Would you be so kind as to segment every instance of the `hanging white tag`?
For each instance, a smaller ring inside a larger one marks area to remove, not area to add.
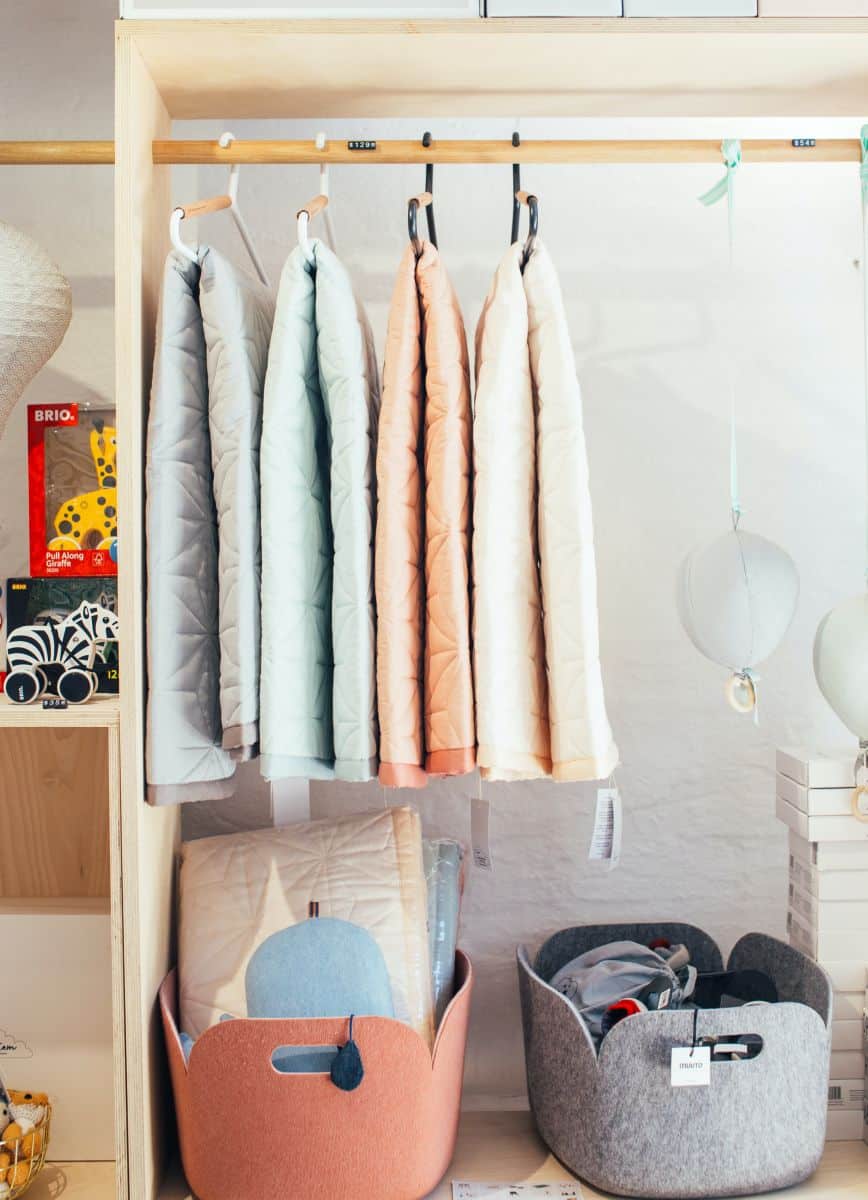
[[[673,1047],[671,1054],[671,1087],[686,1087],[709,1086],[711,1081],[711,1048],[707,1046],[698,1046],[694,1047]]]
[[[617,867],[620,858],[622,835],[622,805],[619,789],[616,787],[598,788],[594,828],[590,842],[588,859],[608,862],[610,871]]]
[[[490,801],[482,794],[482,788],[480,783],[478,795],[471,797],[471,837],[473,861],[476,868],[489,872],[493,872],[493,865],[490,848],[489,834],[490,814]]]

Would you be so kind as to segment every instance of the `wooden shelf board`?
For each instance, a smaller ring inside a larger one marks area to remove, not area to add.
[[[40,704],[24,705],[11,703],[5,696],[0,695],[0,729],[69,728],[104,728],[118,726],[120,717],[120,705],[118,696],[95,697],[83,705],[72,705],[64,710],[44,710]]]
[[[62,1194],[63,1200],[117,1200],[115,1162],[79,1163],[48,1163],[27,1193],[28,1200],[57,1200]]]
[[[235,118],[465,116],[697,116],[857,116],[868,111],[868,18],[682,19],[529,19],[489,21],[447,20],[119,21],[116,37],[133,42],[173,119],[225,116]]]
[[[451,1179],[506,1183],[531,1182],[536,1183],[566,1181],[574,1178],[548,1151],[536,1134],[529,1113],[504,1111],[500,1112],[467,1112],[462,1115],[457,1150],[446,1179],[430,1196],[428,1200],[451,1200]],[[822,1164],[812,1180],[785,1193],[790,1200],[863,1200],[868,1190],[868,1146],[860,1142],[827,1143]],[[159,1200],[193,1200],[179,1169],[175,1167],[168,1175],[159,1193]],[[607,1196],[585,1183],[581,1186],[586,1200],[610,1200]]]
[[[65,916],[69,917],[82,916],[109,915],[111,910],[111,900],[109,896],[90,897],[8,897],[0,896],[0,916]]]

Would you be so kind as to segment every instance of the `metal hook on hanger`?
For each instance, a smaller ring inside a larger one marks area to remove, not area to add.
[[[522,189],[515,193],[518,203],[527,207],[529,211],[529,231],[521,255],[521,270],[525,268],[534,249],[539,230],[539,199],[535,196]]]
[[[436,229],[433,203],[434,183],[434,164],[429,162],[426,166],[425,183],[425,193],[431,196],[431,200],[428,205],[426,213],[429,237],[429,241],[437,248],[438,244]],[[422,143],[423,147],[428,148],[432,145],[432,136],[429,130],[423,134]]]
[[[418,212],[420,207],[426,207],[429,241],[437,248],[437,239],[433,208],[433,163],[428,163],[426,167],[426,187],[424,192],[417,196],[411,198],[408,203],[408,227],[409,237],[417,257],[421,255],[423,248],[418,232]],[[432,140],[430,132],[423,133],[422,144],[425,148],[430,147]]]
[[[430,192],[424,192],[419,195],[411,198],[408,203],[408,227],[409,237],[417,257],[422,254],[423,246],[418,234],[418,213],[420,206],[430,210],[433,198]]]
[[[328,188],[328,167],[322,163],[320,170],[320,191],[315,197],[296,213],[298,243],[307,262],[311,265],[316,261],[308,238],[310,222],[315,216],[327,209],[329,203]],[[325,134],[319,133],[316,139],[316,147],[321,150],[325,148]],[[322,190],[325,184],[326,191]]]
[[[512,165],[513,189],[512,222],[510,244],[515,244],[518,240],[521,205],[517,195],[521,190],[521,165],[517,161]],[[512,135],[512,145],[517,148],[521,145],[519,132],[515,131]]]
[[[190,204],[176,207],[170,215],[170,238],[172,246],[190,261],[198,262],[198,254],[182,240],[180,229],[182,220],[224,210],[229,210],[258,276],[264,286],[270,286],[268,278],[254,245],[251,235],[238,205],[238,188],[240,164],[236,163],[231,165],[227,193]],[[220,148],[227,149],[235,139],[233,133],[226,131],[219,138]]]

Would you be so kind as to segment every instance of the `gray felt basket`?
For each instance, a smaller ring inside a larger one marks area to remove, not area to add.
[[[561,931],[547,940],[532,965],[524,947],[517,952],[530,1104],[539,1132],[554,1154],[573,1172],[599,1189],[624,1196],[680,1198],[748,1195],[791,1186],[808,1178],[818,1166],[824,1147],[829,1069],[832,986],[824,971],[800,952],[773,938],[756,933],[743,936],[730,955],[728,970],[759,969],[775,981],[781,1003],[765,1007],[700,1010],[697,1037],[757,1034],[764,1040],[757,1058],[713,1063],[710,1087],[672,1088],[670,1077],[671,1048],[692,1044],[693,1011],[648,1012],[622,1021],[605,1038],[598,1053],[584,1023],[566,998],[547,984],[557,970],[578,955],[606,943],[629,939],[645,945],[660,937],[689,947],[693,962],[701,972],[723,971],[721,951],[709,936],[693,926],[673,923],[585,926]]]

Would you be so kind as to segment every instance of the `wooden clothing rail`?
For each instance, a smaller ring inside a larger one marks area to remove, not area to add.
[[[330,140],[319,150],[313,140],[237,140],[222,148],[216,140],[154,140],[153,157],[154,164],[469,164],[510,163],[565,164],[720,163],[721,140],[526,140],[517,147],[509,140],[433,140],[426,148],[420,140]],[[113,141],[0,141],[0,165],[111,165],[114,161]],[[812,145],[802,145],[792,140],[746,139],[741,142],[744,163],[860,163],[863,155],[859,138],[843,139],[819,139]]]

